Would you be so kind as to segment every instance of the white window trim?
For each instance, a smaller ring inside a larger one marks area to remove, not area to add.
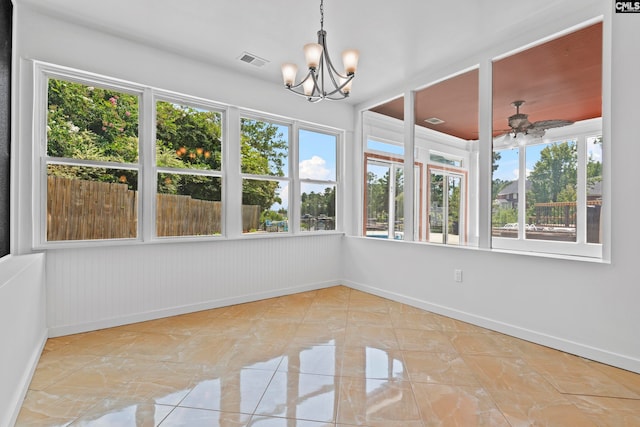
[[[34,183],[33,196],[34,203],[33,244],[34,249],[77,246],[79,244],[109,244],[127,242],[142,242],[142,228],[139,220],[137,228],[137,237],[133,238],[67,241],[54,241],[50,242],[46,240],[47,206],[47,164],[70,164],[91,167],[102,167],[133,170],[138,171],[138,191],[141,191],[141,184],[144,156],[141,142],[143,137],[141,128],[139,124],[138,142],[138,163],[126,163],[104,162],[76,159],[52,158],[47,155],[47,123],[48,111],[47,107],[48,85],[49,79],[59,79],[82,84],[99,86],[139,96],[139,117],[145,113],[142,99],[145,88],[136,84],[41,62],[34,61],[34,99],[33,132],[34,136],[33,165],[33,179]],[[137,199],[138,219],[144,210],[141,197]]]
[[[34,184],[32,195],[33,222],[32,227],[32,249],[40,250],[121,245],[151,244],[183,241],[212,241],[260,238],[279,238],[298,235],[342,234],[343,213],[342,198],[342,183],[345,131],[337,128],[297,120],[223,104],[210,100],[57,65],[34,60],[29,62],[32,66],[33,86],[33,123],[32,177]],[[49,77],[90,85],[95,85],[139,96],[138,163],[97,162],[88,160],[47,158],[47,94]],[[62,241],[46,241],[47,196],[46,191],[46,165],[48,161],[52,163],[113,167],[138,171],[138,230],[136,238]],[[243,234],[241,221],[242,180],[246,178],[289,182],[290,187],[289,198],[289,211],[300,213],[300,202],[291,189],[299,191],[301,182],[317,183],[336,186],[336,219],[335,230],[327,231],[299,232],[299,218],[294,217],[287,233]],[[222,166],[220,171],[160,168],[155,163],[155,101],[173,102],[222,113]],[[177,236],[157,237],[155,223],[155,201],[157,173],[162,171],[220,177],[222,181],[222,233],[218,236]],[[266,176],[241,173],[240,142],[240,118],[259,120],[289,127],[290,133],[288,155],[289,171],[286,177]],[[336,136],[336,181],[300,180],[298,176],[298,162],[290,160],[298,157],[298,129],[302,129]]]
[[[339,185],[341,166],[340,161],[342,157],[340,155],[344,134],[342,133],[315,126],[305,125],[295,122],[293,128],[295,142],[293,149],[296,160],[293,165],[293,172],[295,177],[293,189],[297,202],[294,206],[296,210],[291,214],[293,221],[294,228],[294,233],[307,234],[325,234],[329,231],[320,230],[308,231],[304,231],[300,228],[301,214],[301,197],[302,184],[315,184],[329,186],[335,186],[335,218],[334,231],[342,230],[342,218],[341,199],[340,195],[341,190]],[[335,137],[336,141],[335,151],[336,159],[336,171],[335,180],[323,180],[304,178],[299,178],[299,165],[301,160],[299,156],[299,134],[301,130],[318,133]]]
[[[143,193],[143,197],[149,196],[154,199],[146,202],[150,208],[145,211],[150,212],[150,216],[145,216],[142,221],[145,231],[145,240],[172,240],[176,239],[183,240],[196,239],[200,240],[204,238],[220,239],[226,236],[225,205],[225,153],[228,138],[225,132],[227,116],[227,108],[217,103],[200,98],[162,90],[154,90],[149,94],[152,101],[151,114],[152,120],[146,129],[150,130],[151,145],[140,144],[149,150],[148,162],[145,162],[145,171],[151,173],[146,173],[144,183],[148,184],[150,190]],[[211,170],[161,167],[156,164],[156,107],[158,101],[173,103],[217,113],[221,115],[221,152],[222,158],[220,170]],[[196,236],[158,236],[155,225],[157,209],[156,198],[157,190],[157,178],[159,173],[167,173],[187,175],[194,175],[216,177],[222,179],[221,198],[222,207],[221,222],[221,235]],[[151,223],[155,227],[148,227]]]
[[[542,141],[536,142],[537,144],[550,143],[555,141],[570,140],[576,140],[578,161],[577,170],[577,202],[576,213],[577,217],[576,242],[565,242],[525,239],[525,219],[523,213],[526,208],[526,203],[518,203],[519,212],[518,219],[518,238],[510,238],[492,237],[492,249],[526,252],[539,252],[551,254],[597,258],[602,258],[602,243],[586,243],[586,173],[587,157],[586,142],[587,138],[602,134],[602,118],[596,118],[583,121],[570,126],[548,130]],[[522,174],[519,178],[519,186],[518,201],[526,200],[523,196],[525,178]],[[524,171],[526,147],[522,147],[519,151],[520,169]],[[506,147],[495,146],[496,151]]]

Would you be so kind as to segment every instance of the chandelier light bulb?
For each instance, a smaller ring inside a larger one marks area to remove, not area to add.
[[[304,51],[306,63],[309,69],[318,69],[319,64],[323,49],[321,45],[317,43],[309,43],[304,46]]]
[[[353,80],[354,79],[349,79],[344,77],[340,77],[340,85],[344,85],[341,91],[347,94],[351,92],[351,88]]]
[[[315,86],[314,80],[310,77],[309,77],[302,83],[303,87],[304,93],[306,96],[310,96],[313,94]]]
[[[342,57],[346,75],[353,74],[356,72],[359,56],[359,51],[351,49],[353,50],[346,50],[342,53]]]
[[[288,63],[282,64],[282,73],[284,84],[289,87],[294,84],[297,73],[298,68],[296,64]]]

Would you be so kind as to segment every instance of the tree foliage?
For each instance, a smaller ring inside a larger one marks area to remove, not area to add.
[[[561,143],[550,144],[541,150],[540,154],[540,158],[535,164],[533,169],[528,178],[531,183],[531,187],[526,200],[538,203],[545,202],[574,201],[577,199],[569,200],[562,200],[575,195],[577,180],[577,146],[575,142],[571,141],[565,141]]]
[[[280,177],[285,176],[284,166],[287,155],[288,142],[282,133],[276,125],[261,121],[243,118],[241,122],[241,169],[242,173],[265,176]],[[275,180],[244,179],[243,184],[243,204],[250,205],[260,205],[263,212],[269,210],[274,203],[283,203],[278,194],[279,182]]]
[[[139,96],[113,89],[89,86],[79,83],[50,78],[48,89],[47,154],[52,157],[129,164],[139,162]],[[220,113],[159,100],[156,104],[156,163],[160,168],[185,169],[184,173],[162,173],[158,175],[157,189],[159,193],[185,195],[204,200],[221,200],[221,178],[198,174],[199,170],[222,170],[222,117]],[[242,172],[259,175],[284,176],[284,161],[287,151],[287,143],[276,125],[260,121],[243,119],[241,148],[242,160]],[[49,174],[79,179],[127,183],[132,190],[137,189],[137,171],[104,167],[82,167],[67,165],[49,165]],[[280,200],[277,195],[278,181],[245,180],[243,184],[243,203],[260,205],[265,210]]]

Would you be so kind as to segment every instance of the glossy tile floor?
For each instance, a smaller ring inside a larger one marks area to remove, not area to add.
[[[48,340],[18,419],[17,426],[89,425],[94,426],[168,426],[343,427],[356,425],[373,427],[490,426],[640,426],[640,375],[603,365],[344,287],[338,287]]]

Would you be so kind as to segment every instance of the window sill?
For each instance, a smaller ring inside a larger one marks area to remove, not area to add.
[[[555,259],[604,264],[611,264],[610,260],[596,257],[544,252],[535,252],[530,250],[520,249],[490,248],[482,248],[475,246],[447,245],[435,243],[416,241],[408,241],[389,239],[374,238],[362,236],[348,236],[351,238],[361,239],[369,241],[388,242],[393,242],[389,244],[409,244],[443,248],[443,250],[458,250],[479,251],[513,255]]]
[[[40,252],[52,250],[78,249],[122,246],[139,246],[173,244],[198,243],[200,244],[237,241],[267,239],[282,239],[303,237],[332,236],[343,236],[345,232],[337,231],[324,231],[326,232],[285,233],[255,234],[245,234],[235,237],[216,236],[196,237],[192,236],[182,237],[166,237],[145,241],[137,239],[122,239],[91,241],[70,241],[50,242],[32,247],[33,252]]]

